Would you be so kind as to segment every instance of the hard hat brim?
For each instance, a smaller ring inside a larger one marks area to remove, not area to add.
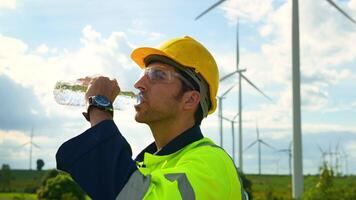
[[[136,49],[131,53],[131,57],[136,64],[141,68],[145,68],[146,66],[145,60],[148,56],[153,55],[159,55],[167,57],[173,60],[176,60],[164,52],[158,49],[149,47],[142,47]]]

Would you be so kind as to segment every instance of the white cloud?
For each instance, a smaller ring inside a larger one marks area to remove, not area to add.
[[[15,38],[7,37],[0,34],[0,50],[2,57],[0,57],[1,58],[12,57],[24,54],[27,50],[28,48],[27,44],[26,44],[20,40],[19,40]]]
[[[83,30],[83,35],[80,40],[84,46],[78,50],[72,51],[56,50],[56,48],[50,49],[44,44],[33,51],[26,43],[18,39],[0,35],[0,73],[4,73],[15,81],[25,86],[29,86],[34,88],[36,93],[40,98],[43,104],[50,111],[54,104],[52,93],[54,84],[57,80],[74,80],[77,78],[97,74],[109,75],[111,77],[118,78],[120,85],[123,89],[132,89],[134,82],[139,74],[139,69],[131,60],[129,55],[133,48],[124,32],[114,32],[107,38],[102,37],[102,35],[94,30],[91,26],[86,26]],[[42,55],[41,53],[45,53],[50,51],[51,54]]]
[[[49,49],[46,44],[43,44],[39,46],[36,50],[37,53],[41,54],[45,54],[49,52]]]
[[[272,0],[266,0],[262,1],[256,0],[248,0],[250,1],[242,0],[231,0],[221,5],[221,9],[226,12],[225,13],[230,22],[234,22],[234,25],[237,17],[237,16],[246,18],[252,21],[256,21],[263,20],[272,10]]]
[[[356,50],[352,41],[356,40],[356,34],[347,26],[352,24],[333,8],[323,1],[302,1],[300,7],[301,57],[302,99],[306,109],[311,111],[327,107],[330,103],[329,93],[330,87],[338,84],[343,80],[354,78],[352,71],[346,68],[349,63],[356,61]],[[273,39],[267,41],[261,46],[262,54],[257,54],[247,53],[241,56],[241,66],[248,66],[246,74],[252,79],[257,80],[263,86],[274,82],[285,86],[291,88],[291,22],[291,1],[287,1],[275,10],[266,9],[266,23],[262,24],[260,28],[260,32],[261,36],[274,36]],[[242,10],[244,1],[239,2],[235,1],[228,1]],[[226,11],[228,16],[230,11]]]
[[[311,134],[317,134],[322,132],[326,132],[331,133],[329,132],[338,133],[346,133],[344,132],[356,134],[356,125],[348,126],[336,124],[322,123],[311,123],[305,122],[304,124],[303,122],[303,127],[302,127],[305,132],[307,132]]]
[[[0,144],[3,144],[10,141],[11,142],[13,142],[19,145],[23,144],[29,141],[29,137],[22,132],[16,131],[5,131],[7,132],[0,131]]]
[[[4,74],[16,82],[28,87],[32,87],[44,107],[49,118],[59,118],[64,120],[58,124],[59,129],[53,133],[63,132],[63,134],[57,135],[51,135],[53,131],[45,132],[43,136],[36,136],[35,138],[39,146],[49,147],[45,151],[35,153],[50,162],[54,166],[53,156],[60,143],[71,137],[73,133],[77,134],[89,127],[81,115],[82,108],[64,107],[55,103],[52,92],[53,92],[54,83],[58,80],[71,80],[88,75],[99,74],[103,74],[118,79],[121,88],[125,90],[131,89],[141,70],[130,60],[130,54],[134,45],[131,44],[124,32],[113,32],[106,38],[104,37],[91,26],[86,26],[83,30],[83,34],[80,39],[82,46],[80,49],[68,51],[49,47],[45,44],[40,45],[39,47],[33,48],[21,40],[14,38],[0,35],[0,74]],[[125,134],[132,146],[135,155],[144,147],[153,140],[149,133],[149,129],[143,127],[134,122],[133,111],[129,112],[120,111],[116,112],[115,121],[117,120],[121,131]],[[25,143],[30,139],[27,135],[21,132],[11,131],[13,132],[0,132],[0,149],[7,143],[11,144],[11,148]],[[3,152],[10,159],[11,163],[17,163],[19,159],[23,160],[27,158],[26,148],[12,153],[9,151]],[[160,34],[152,34],[153,37],[158,37]],[[24,166],[24,163],[20,164],[15,166]],[[51,143],[53,146],[46,146]],[[136,138],[140,138],[139,142]]]
[[[17,5],[17,0],[0,0],[0,8],[12,9],[16,9]]]

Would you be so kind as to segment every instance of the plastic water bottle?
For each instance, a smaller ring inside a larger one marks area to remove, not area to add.
[[[85,93],[88,87],[92,77],[84,77],[86,78],[81,78],[74,81],[58,81],[55,86],[53,92],[55,101],[59,104],[63,105],[76,106],[78,107],[81,106],[83,107],[86,106]],[[114,109],[119,110],[125,110],[128,108],[132,108],[135,104],[139,102],[139,95],[137,95],[131,91],[120,91],[119,95],[118,95],[113,103]]]

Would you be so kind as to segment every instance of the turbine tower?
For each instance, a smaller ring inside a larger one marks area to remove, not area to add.
[[[40,147],[36,144],[33,142],[33,126],[31,130],[30,141],[25,143],[21,145],[22,146],[20,147],[25,146],[29,144],[29,170],[32,170],[32,152],[33,146],[39,149]]]
[[[342,174],[347,175],[348,175],[348,156],[349,156],[345,151],[343,148],[342,151],[341,158],[344,162],[343,161],[344,165],[345,165],[343,171],[344,169],[344,173]]]
[[[218,115],[219,121],[220,137],[220,145],[223,149],[223,100],[225,97],[236,85],[232,85],[229,89],[225,91],[222,95],[218,96],[217,95],[218,101]]]
[[[292,85],[293,125],[293,173],[292,180],[293,186],[292,197],[295,199],[299,199],[303,192],[303,175],[302,152],[302,147],[301,124],[301,119],[300,96],[300,51],[299,28],[299,9],[298,0],[292,0]],[[326,0],[329,4],[335,8],[343,15],[356,25],[356,21],[340,8],[334,1],[330,0]],[[211,6],[206,10],[196,17],[195,20],[200,18],[214,8],[227,0],[220,0]]]
[[[235,121],[236,117],[240,114],[238,113],[231,119],[227,118],[222,116],[222,120],[223,119],[230,122],[231,124],[232,141],[232,155],[234,163],[235,163],[235,145],[236,147],[235,142],[235,123],[238,121]]]

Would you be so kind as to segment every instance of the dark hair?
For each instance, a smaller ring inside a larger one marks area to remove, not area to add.
[[[176,68],[175,69],[176,73],[177,72],[185,78],[192,84],[194,88],[190,88],[192,87],[188,85],[188,84],[181,80],[180,81],[182,86],[180,91],[178,95],[177,94],[177,99],[181,98],[184,93],[188,91],[196,90],[196,91],[200,92],[199,87],[199,86],[192,78],[182,71]],[[195,125],[200,125],[204,117],[203,118],[203,113],[200,103],[196,111],[195,112],[194,116],[195,120]]]

